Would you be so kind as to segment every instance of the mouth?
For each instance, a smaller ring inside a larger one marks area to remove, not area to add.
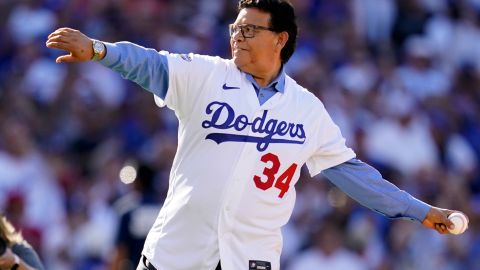
[[[236,46],[234,46],[233,49],[235,51],[248,51],[246,49]]]
[[[246,49],[238,48],[234,48],[233,51],[234,55],[235,54],[243,52],[246,52],[247,50]]]

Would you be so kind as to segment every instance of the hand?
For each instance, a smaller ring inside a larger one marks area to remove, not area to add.
[[[428,213],[425,219],[422,223],[425,227],[436,230],[438,232],[442,234],[447,234],[449,233],[448,228],[449,228],[453,229],[454,225],[453,224],[448,218],[449,215],[458,211],[455,211],[447,209],[443,209],[435,207],[432,207]]]
[[[5,252],[1,257],[0,255],[0,269],[11,269],[15,263],[15,257],[16,255],[12,252],[10,248],[7,248]]]
[[[60,56],[56,59],[56,63],[67,62],[78,62],[87,61],[91,60],[94,54],[92,46],[93,42],[89,37],[85,35],[81,32],[77,30],[69,28],[59,28],[49,35],[46,43],[46,47],[51,48],[60,49],[69,52],[69,54]]]

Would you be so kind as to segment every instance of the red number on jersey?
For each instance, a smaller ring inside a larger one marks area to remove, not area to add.
[[[276,155],[271,153],[267,153],[261,157],[261,161],[265,163],[271,162],[273,166],[264,168],[263,173],[267,178],[263,183],[260,176],[254,175],[254,182],[257,187],[263,190],[266,190],[272,187],[273,185],[280,190],[279,198],[283,198],[284,194],[289,190],[291,180],[292,180],[298,164],[293,163],[286,171],[281,174],[279,178],[275,182],[275,177],[280,167],[280,163],[279,159]]]
[[[297,167],[297,164],[293,163],[277,180],[275,183],[275,187],[281,190],[280,195],[279,193],[279,198],[283,198],[284,194],[288,191],[290,184]]]
[[[256,175],[254,177],[254,181],[257,187],[263,190],[266,190],[272,187],[275,180],[275,175],[278,171],[280,166],[280,164],[279,160],[277,156],[271,153],[267,153],[269,154],[266,154],[261,157],[261,161],[265,163],[270,162],[273,164],[270,168],[266,167],[264,168],[263,173],[267,178],[266,182],[262,182],[261,177],[260,177]]]

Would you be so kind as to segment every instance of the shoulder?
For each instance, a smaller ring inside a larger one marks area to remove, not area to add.
[[[299,102],[304,106],[310,106],[317,109],[323,110],[325,109],[324,105],[321,100],[317,97],[310,91],[296,82],[294,79],[287,75],[285,78],[286,91],[289,91],[290,98]]]
[[[168,60],[171,61],[177,61],[182,63],[201,64],[224,65],[224,66],[229,65],[229,60],[216,56],[205,55],[192,53],[171,53],[167,51],[161,51],[160,53],[166,56],[167,56]]]
[[[176,73],[184,74],[189,73],[196,78],[201,78],[213,73],[226,72],[231,69],[234,69],[235,67],[234,63],[230,60],[225,59],[218,56],[214,56],[191,53],[186,54],[172,53],[162,51],[161,53],[165,55],[168,61],[169,70],[172,70]]]

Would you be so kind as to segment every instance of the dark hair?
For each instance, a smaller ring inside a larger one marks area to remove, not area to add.
[[[296,19],[293,6],[286,0],[240,0],[238,6],[239,11],[245,8],[256,8],[262,11],[270,14],[270,27],[276,32],[287,32],[289,36],[285,45],[281,52],[281,60],[284,64],[288,61],[295,51],[296,41],[298,29],[296,23]]]

